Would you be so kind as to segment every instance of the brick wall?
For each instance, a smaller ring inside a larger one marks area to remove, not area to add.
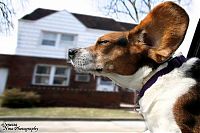
[[[103,92],[84,90],[79,90],[59,88],[53,88],[55,89],[45,87],[42,87],[38,88],[31,88],[27,89],[26,87],[25,91],[27,91],[28,90],[37,92],[41,97],[40,106],[46,107],[51,106],[61,106],[82,107],[92,107],[111,108],[118,108],[120,107],[121,99],[121,93],[119,92]]]
[[[0,67],[4,67],[8,68],[9,67],[9,63],[10,59],[11,56],[5,55],[0,55]]]
[[[119,92],[121,93],[121,101],[122,103],[131,104],[135,104],[136,100],[135,97],[136,93],[132,92],[124,91]]]
[[[64,59],[43,58],[31,57],[25,56],[7,55],[0,55],[0,67],[5,67],[9,68],[9,72],[7,84],[7,87],[10,88],[16,87],[17,88],[28,88],[36,86],[39,86],[37,85],[32,85],[32,81],[34,70],[35,65],[38,64],[42,64],[61,65],[67,65],[72,68],[72,66]],[[96,80],[91,77],[90,78],[90,82],[79,82],[75,81],[75,71],[72,69],[71,70],[71,74],[70,79],[69,86],[65,86],[64,88],[83,89],[89,89],[95,90],[96,88]],[[52,88],[60,88],[60,86],[52,86]]]

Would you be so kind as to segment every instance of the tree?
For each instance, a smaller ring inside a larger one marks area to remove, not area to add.
[[[104,7],[105,11],[106,9],[107,15],[111,15],[114,14],[118,17],[119,14],[123,14],[128,16],[136,23],[138,23],[140,19],[150,11],[155,5],[156,4],[160,2],[162,2],[165,0],[108,0],[108,2],[106,6]],[[173,1],[179,4],[184,6],[187,5],[187,6],[190,5],[191,1],[192,0],[175,0]]]
[[[21,5],[23,8],[24,2],[26,0],[0,0],[0,32],[7,32],[9,29],[14,27],[13,22],[13,17],[15,14],[15,7]]]

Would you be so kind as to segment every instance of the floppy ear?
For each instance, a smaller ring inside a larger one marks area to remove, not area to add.
[[[129,40],[135,41],[133,43],[145,45],[148,57],[152,59],[158,63],[161,63],[165,61],[172,56],[172,55],[182,42],[184,38],[188,26],[189,20],[189,18],[185,10],[176,4],[172,2],[165,2],[161,4],[160,4],[153,9],[144,19],[141,23],[129,32]]]

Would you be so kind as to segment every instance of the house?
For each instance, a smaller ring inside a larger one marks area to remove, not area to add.
[[[118,88],[110,80],[103,78],[99,77],[95,79],[88,74],[78,73],[75,72],[72,67],[68,60],[68,49],[73,48],[82,47],[86,47],[94,43],[98,37],[109,32],[116,31],[123,31],[128,30],[136,26],[133,24],[118,22],[113,19],[93,16],[78,14],[74,13],[70,13],[64,10],[63,11],[59,11],[44,9],[39,8],[19,20],[17,46],[15,55],[0,55],[0,73],[1,77],[0,84],[1,89],[0,93],[2,93],[4,88],[21,88],[25,90],[32,90],[40,88],[40,92],[42,90],[73,90],[91,91],[94,93],[106,92],[117,92]],[[57,93],[52,91],[49,95],[52,93]]]

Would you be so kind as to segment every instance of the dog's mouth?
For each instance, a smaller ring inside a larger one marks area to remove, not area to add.
[[[97,68],[93,67],[95,68],[91,67],[81,66],[75,66],[77,65],[74,66],[76,71],[82,73],[86,73],[97,74],[98,73],[99,74],[103,72],[103,68]],[[88,66],[89,66],[89,65],[88,64]]]
[[[96,68],[96,71],[100,73],[101,72],[103,71],[103,68]]]
[[[82,73],[90,73],[92,74],[97,73],[101,74],[99,73],[103,72],[103,67],[99,66],[96,66],[94,62],[90,61],[75,59],[77,60],[71,60],[71,64],[74,66],[76,71]]]

